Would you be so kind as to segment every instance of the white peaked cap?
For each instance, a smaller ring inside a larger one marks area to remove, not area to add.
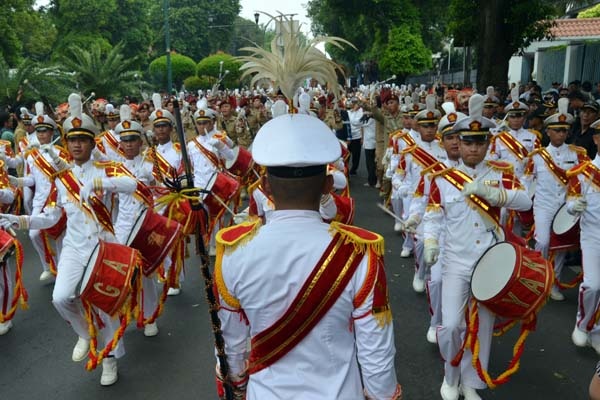
[[[338,139],[324,122],[314,116],[299,114],[285,114],[272,119],[265,124],[258,132],[252,146],[252,154],[254,159],[258,164],[268,167],[303,167],[323,165],[336,161],[341,155],[341,150]]]

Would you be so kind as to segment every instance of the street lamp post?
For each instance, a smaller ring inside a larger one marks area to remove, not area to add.
[[[171,59],[170,38],[169,15],[169,0],[164,0],[164,23],[165,37],[166,57],[167,79],[167,93],[170,94],[172,87],[172,72]]]

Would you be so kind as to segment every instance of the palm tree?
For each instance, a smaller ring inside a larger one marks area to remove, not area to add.
[[[125,58],[122,52],[124,46],[122,42],[108,50],[104,50],[97,44],[92,44],[89,49],[74,46],[69,48],[60,60],[65,69],[73,73],[73,77],[79,91],[83,93],[95,92],[96,97],[111,98],[133,93],[138,91],[139,80],[136,75],[140,72],[130,68],[136,62],[136,58]]]

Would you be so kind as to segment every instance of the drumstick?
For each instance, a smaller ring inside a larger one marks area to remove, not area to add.
[[[397,216],[383,205],[384,204],[378,203],[377,202],[377,207],[384,211],[386,213],[391,216],[398,221],[402,223],[404,223],[404,222],[401,218]]]
[[[233,216],[237,215],[236,214],[220,197],[215,194],[213,194],[213,197]]]

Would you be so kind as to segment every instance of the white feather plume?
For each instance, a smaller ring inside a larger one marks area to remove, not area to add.
[[[311,99],[310,95],[306,93],[302,93],[299,97],[298,101],[300,110],[301,109],[307,111],[310,109],[310,103]]]
[[[273,118],[275,118],[281,115],[285,115],[287,112],[287,107],[286,103],[282,100],[278,100],[271,106],[271,111]]]
[[[131,121],[131,109],[129,105],[125,104],[122,104],[120,108],[120,115],[121,121]]]
[[[493,86],[488,86],[486,90],[486,94],[488,98],[490,98],[494,97],[495,93],[495,90]]]
[[[451,113],[456,112],[455,106],[454,102],[446,102],[441,105],[441,106],[445,113],[447,115]]]
[[[203,98],[197,101],[196,105],[198,110],[204,109],[203,110],[209,109],[208,108],[208,102],[205,96]]]
[[[337,81],[337,72],[343,73],[342,67],[327,58],[316,46],[322,43],[330,44],[343,49],[343,44],[356,48],[351,43],[344,39],[337,37],[317,37],[305,43],[301,40],[300,25],[288,31],[284,30],[272,40],[269,50],[258,47],[246,47],[239,49],[250,54],[236,59],[244,63],[240,69],[243,73],[240,79],[252,74],[251,86],[261,79],[267,79],[275,86],[280,88],[282,92],[288,99],[292,99],[297,88],[303,85],[306,79],[310,77],[323,84],[329,84],[330,90],[338,94],[341,89]],[[292,26],[291,20],[281,13],[278,17]],[[273,19],[277,18],[266,13],[262,13]]]
[[[435,111],[436,109],[436,95],[432,94],[428,94],[426,98],[426,109],[429,111]]]
[[[470,98],[468,103],[469,113],[469,117],[475,120],[481,120],[482,116],[484,101],[484,97],[479,94],[473,94]]]
[[[21,119],[22,118],[26,116],[30,114],[29,113],[26,107],[21,107],[20,110]]]
[[[558,100],[558,113],[563,115],[567,115],[568,114],[569,100],[568,98],[563,97]]]
[[[35,108],[36,116],[40,116],[44,115],[44,106],[43,102],[39,102],[39,101],[35,103]]]
[[[75,117],[81,119],[82,117],[82,101],[80,95],[75,93],[73,93],[68,96],[69,110],[70,116]]]
[[[419,102],[419,93],[415,91],[415,92],[412,93],[412,104],[418,104]]]
[[[407,106],[412,105],[412,100],[411,96],[405,96],[404,99],[404,104]]]
[[[162,104],[161,97],[159,93],[153,93],[152,98],[153,105],[155,110],[162,109]]]
[[[511,100],[514,102],[519,101],[519,89],[520,88],[516,87],[511,90]]]
[[[105,107],[105,113],[108,114],[114,114],[115,108],[113,107],[115,106],[110,103],[107,103]]]

